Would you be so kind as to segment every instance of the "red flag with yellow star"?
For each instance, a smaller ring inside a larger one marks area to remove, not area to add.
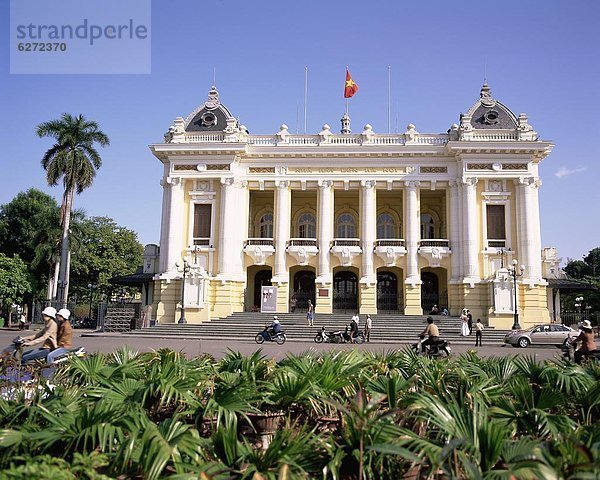
[[[344,92],[344,98],[351,98],[359,89],[359,87],[353,80],[347,67],[346,72],[346,78]]]

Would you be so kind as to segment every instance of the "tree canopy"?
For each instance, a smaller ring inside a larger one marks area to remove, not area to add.
[[[17,255],[9,256],[0,253],[0,306],[7,310],[13,304],[18,304],[22,303],[26,293],[30,292],[32,288],[27,266],[25,262]]]
[[[600,289],[600,247],[592,249],[582,260],[576,260],[570,259],[564,269],[565,273],[571,278],[584,281],[593,285]],[[600,311],[600,290],[588,292],[581,294],[576,292],[561,296],[561,300],[566,310],[574,310],[574,299],[579,296],[583,296],[584,300],[584,308],[590,305],[591,311],[596,312]]]
[[[113,219],[106,217],[92,217],[84,220],[81,224],[82,242],[80,248],[73,252],[72,259],[72,270],[71,277],[73,286],[79,297],[87,295],[87,284],[97,285],[100,289],[105,290],[110,287],[108,280],[114,276],[125,275],[135,272],[142,263],[143,246],[139,243],[136,233],[124,227],[117,225]]]

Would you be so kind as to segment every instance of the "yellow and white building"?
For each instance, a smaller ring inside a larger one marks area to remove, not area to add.
[[[357,309],[360,313],[395,312],[399,314],[426,314],[434,303],[456,315],[464,308],[498,328],[512,327],[514,306],[513,278],[505,267],[515,259],[525,267],[517,282],[517,300],[522,325],[549,320],[546,286],[542,273],[542,252],[538,197],[539,165],[554,146],[538,137],[525,114],[515,115],[493,96],[485,84],[475,104],[444,134],[422,134],[411,123],[402,134],[378,134],[367,124],[361,133],[350,134],[350,120],[344,115],[339,135],[326,124],[317,135],[293,135],[284,124],[275,135],[250,135],[221,102],[214,86],[207,101],[185,118],[177,118],[161,143],[151,145],[151,151],[163,163],[163,195],[159,271],[155,278],[151,317],[161,323],[177,322],[182,292],[182,267],[187,264],[185,294],[186,320],[192,324],[260,307],[262,285],[277,286],[277,312],[288,312],[292,303],[301,309],[310,298],[317,313]]]

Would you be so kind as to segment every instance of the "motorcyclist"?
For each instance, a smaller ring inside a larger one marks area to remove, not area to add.
[[[57,345],[58,348],[49,353],[46,360],[48,364],[52,364],[58,356],[66,354],[73,346],[73,331],[69,320],[71,313],[68,309],[64,308],[57,312],[56,317],[56,322],[58,326]]]
[[[58,328],[55,320],[57,312],[55,308],[51,307],[46,307],[42,312],[42,316],[45,322],[45,327],[34,335],[23,337],[24,341],[22,345],[25,347],[42,344],[42,346],[24,353],[22,357],[22,363],[23,363],[46,358],[49,352],[57,348],[57,332]]]
[[[596,350],[596,346],[594,338],[592,326],[590,320],[584,320],[580,327],[581,331],[577,337],[571,340],[571,344],[575,345],[581,341],[581,347],[575,351],[575,362],[578,363],[581,361],[582,357]]]
[[[427,317],[427,326],[425,330],[420,334],[421,338],[428,336],[428,338],[421,343],[421,350],[423,354],[425,352],[426,346],[431,345],[435,345],[439,340],[439,331],[438,327],[434,323],[433,317]]]
[[[272,323],[268,329],[269,330],[267,330],[272,339],[274,337],[282,331],[282,327],[279,321],[277,316],[274,316],[273,319]]]
[[[356,338],[359,332],[359,328],[357,320],[353,316],[352,319],[350,323],[350,335],[352,339]],[[358,317],[358,315],[355,316]]]

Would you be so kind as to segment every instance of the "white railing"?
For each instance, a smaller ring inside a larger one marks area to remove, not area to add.
[[[333,247],[359,247],[360,245],[360,239],[358,238],[334,238],[332,244]]]
[[[217,142],[223,142],[224,138],[224,134],[220,132],[214,133],[186,133],[185,136],[187,143],[196,143]]]
[[[209,237],[194,237],[193,240],[193,245],[196,246],[211,246],[211,238]]]
[[[419,241],[419,247],[437,247],[448,248],[450,247],[450,243],[448,239],[424,239]]]
[[[248,238],[246,242],[246,245],[250,245],[269,246],[273,246],[273,238]]]
[[[404,247],[405,245],[405,240],[403,239],[377,239],[375,242],[375,247]]]
[[[287,146],[360,145],[405,145],[409,144],[428,145],[445,145],[449,139],[447,134],[416,134],[412,140],[402,134],[373,134],[369,135],[355,134],[331,134],[326,136],[314,135],[289,135],[282,137],[275,135],[250,135],[240,136],[240,141],[257,146]],[[185,134],[185,141],[189,143],[213,143],[224,142],[225,134],[221,132],[207,132],[203,133],[191,132]],[[500,135],[507,135],[506,132]]]
[[[514,141],[518,139],[517,132],[515,131],[489,131],[491,130],[484,131],[478,130],[472,132],[470,136],[470,140],[477,141]]]
[[[313,247],[317,247],[317,239],[315,238],[290,238],[288,245],[288,246],[297,247],[307,247],[305,246]]]

